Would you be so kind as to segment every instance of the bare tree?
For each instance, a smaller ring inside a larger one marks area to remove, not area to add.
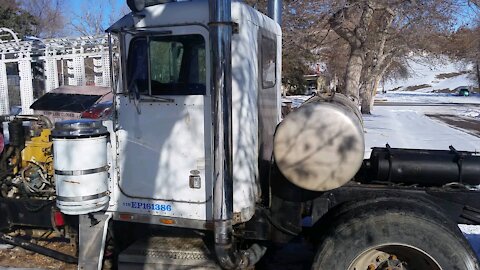
[[[316,0],[312,1],[302,0],[284,1],[283,6],[284,15],[282,28],[283,32],[283,83],[296,88],[303,83],[302,77],[314,63],[321,63],[325,68],[321,74],[333,81],[339,77],[338,89],[360,104],[364,113],[370,113],[377,87],[384,76],[406,75],[406,58],[416,55],[440,55],[443,50],[443,40],[454,29],[455,21],[465,9],[465,3],[475,7],[475,0]],[[264,10],[266,0],[250,0],[259,10]]]
[[[92,35],[101,34],[114,22],[129,12],[128,7],[123,2],[118,4],[118,1],[112,0],[87,0],[82,2],[80,10],[76,11],[72,11],[72,18],[68,24],[72,31],[80,35]]]
[[[368,36],[368,27],[370,24],[373,17],[374,10],[372,5],[372,1],[368,0],[363,1],[347,0],[343,7],[338,10],[330,19],[329,22],[332,29],[350,45],[350,54],[346,68],[344,80],[344,93],[357,103],[359,101],[359,97],[361,73],[364,65],[365,56],[367,52],[367,48],[366,44]]]
[[[473,68],[473,72],[476,78],[479,89],[480,87],[480,14],[477,13],[477,15],[475,23],[467,26],[463,26],[458,29],[451,35],[446,40],[443,44],[443,53],[455,59],[463,61],[472,64]]]
[[[35,36],[44,38],[61,36],[65,34],[64,28],[65,22],[64,10],[65,6],[63,0],[20,0],[19,2],[22,9],[23,9],[35,17],[37,22],[34,33]]]
[[[349,57],[344,78],[344,92],[355,101],[361,102],[363,113],[370,113],[373,103],[372,99],[375,94],[379,81],[394,61],[398,62],[398,58],[417,52],[423,53],[434,50],[435,44],[431,41],[435,36],[449,31],[458,8],[456,0],[418,0],[412,1],[390,0],[345,0],[338,10],[332,16],[329,21],[332,28],[338,35],[348,42],[350,49]]]

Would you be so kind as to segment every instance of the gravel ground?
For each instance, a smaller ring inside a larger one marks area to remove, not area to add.
[[[13,247],[7,248],[4,244],[0,252],[0,269],[11,268],[23,268],[46,269],[71,270],[77,269],[76,264],[69,264],[55,260],[51,258],[32,252],[26,250],[19,247]],[[56,250],[63,253],[75,256],[75,248],[68,243],[53,241],[38,241],[37,244]]]

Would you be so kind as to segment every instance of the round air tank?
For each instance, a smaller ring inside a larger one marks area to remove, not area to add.
[[[108,133],[107,129],[102,125],[101,121],[81,119],[83,120],[72,120],[57,122],[52,133],[53,140],[55,177],[57,198],[56,199],[58,208],[64,213],[70,215],[77,215],[95,212],[105,209],[108,205],[109,200],[108,191],[107,137]]]
[[[358,108],[352,101],[343,95],[337,94],[317,96],[310,99],[295,111],[287,115],[277,128],[274,140],[274,151],[275,161],[282,174],[292,183],[304,189],[315,191],[325,191],[337,188],[349,182],[360,168],[363,160],[365,147],[364,142],[364,134],[362,118]]]

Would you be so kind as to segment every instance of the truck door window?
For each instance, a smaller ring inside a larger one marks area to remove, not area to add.
[[[148,70],[147,39],[143,37],[141,38],[136,38],[131,42],[128,56],[127,65],[127,87],[129,91],[133,91],[133,88],[136,86],[139,92],[143,94],[148,94]]]
[[[172,83],[178,83],[182,61],[184,51],[183,44],[178,42],[170,42],[156,41],[154,40],[150,42],[151,68],[151,78],[152,82],[165,84]]]
[[[135,38],[131,43],[128,60],[128,67],[127,78],[130,92],[132,85],[136,85],[141,93],[148,93],[152,95],[206,95],[206,56],[205,41],[202,35],[179,35],[177,36],[152,36]]]
[[[261,57],[262,79],[262,88],[270,88],[275,86],[276,82],[276,40],[270,37],[262,36],[261,41]]]
[[[206,70],[205,47],[205,39],[200,35],[180,35],[178,36],[163,36],[150,38],[149,47],[151,79],[151,95],[205,95],[206,91]]]

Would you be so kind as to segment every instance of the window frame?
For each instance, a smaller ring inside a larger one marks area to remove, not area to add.
[[[166,37],[185,36],[200,36],[202,40],[205,51],[205,81],[204,86],[205,88],[203,92],[199,94],[184,93],[180,94],[165,94],[165,96],[185,96],[194,95],[203,96],[208,95],[208,83],[209,81],[208,76],[209,72],[208,63],[209,59],[208,50],[208,40],[203,33],[198,33],[192,32],[182,33],[177,33],[173,34],[170,30],[159,34],[154,32],[150,33],[143,33],[131,36],[128,47],[128,54],[125,61],[126,65],[125,75],[125,89],[127,94],[131,89],[128,89],[129,79],[129,69],[128,65],[131,53],[132,47],[131,45],[139,39],[144,39],[147,44],[147,55],[148,89],[146,93],[149,96],[163,96],[159,94],[152,95],[152,81],[151,70],[152,72],[151,64],[152,60],[150,56],[150,42],[156,38]],[[140,92],[141,94],[145,94],[145,92]]]
[[[265,31],[261,31],[260,36],[259,42],[260,48],[260,55],[259,59],[260,65],[260,77],[262,89],[267,89],[274,88],[277,84],[277,70],[278,66],[277,47],[277,40],[276,35],[270,32]],[[268,81],[265,80],[264,75],[264,57],[266,54],[264,53],[266,49],[264,45],[264,40],[267,40],[272,42],[274,50],[274,78],[273,83],[270,83],[266,84]]]

